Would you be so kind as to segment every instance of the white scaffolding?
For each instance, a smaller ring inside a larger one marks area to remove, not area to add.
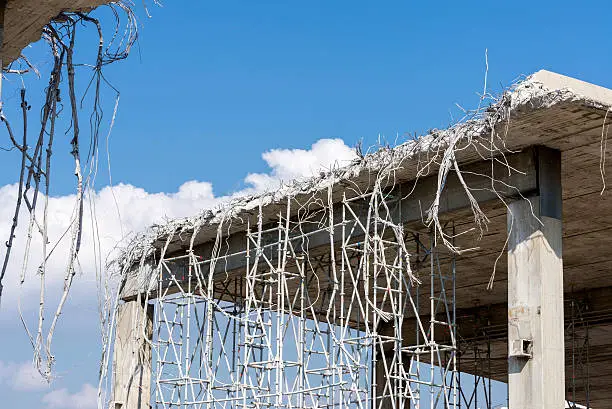
[[[289,198],[279,212],[275,223],[263,225],[261,206],[257,223],[248,227],[244,253],[247,268],[237,273],[215,273],[217,261],[225,258],[223,239],[217,239],[215,256],[204,260],[191,248],[185,256],[163,259],[159,264],[154,330],[155,404],[157,408],[357,408],[361,409],[448,408],[459,407],[456,360],[456,331],[454,306],[455,274],[454,255],[443,246],[437,246],[434,233],[406,233],[403,226],[395,221],[401,198],[395,198],[375,187],[371,192],[351,198],[344,197],[340,205],[324,204],[313,210],[306,204]],[[329,234],[329,245],[310,251],[309,241],[313,234],[323,232]]]

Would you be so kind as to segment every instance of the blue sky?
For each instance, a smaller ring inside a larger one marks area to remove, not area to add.
[[[340,137],[352,146],[363,137],[367,145],[375,143],[380,133],[390,140],[415,132],[421,133],[432,127],[445,127],[451,120],[450,111],[456,116],[461,114],[453,105],[474,106],[483,83],[485,49],[489,49],[489,85],[498,91],[519,76],[544,68],[612,87],[610,72],[612,53],[606,52],[611,31],[604,10],[612,8],[608,2],[571,3],[549,2],[466,2],[406,2],[321,1],[303,2],[199,2],[165,2],[164,8],[151,10],[155,18],[143,22],[139,55],[118,67],[112,81],[122,90],[121,113],[113,138],[114,171],[119,179],[155,191],[168,191],[187,179],[210,179],[221,194],[236,188],[246,172],[265,169],[259,153],[274,148],[304,148],[320,138]],[[159,166],[171,157],[182,166]]]
[[[150,198],[166,215],[180,215],[212,202],[212,195],[221,196],[250,186],[245,177],[251,173],[278,176],[293,176],[280,149],[301,149],[298,159],[316,150],[318,157],[332,145],[314,145],[321,139],[340,138],[350,148],[363,138],[365,147],[376,143],[379,138],[391,142],[447,125],[462,114],[454,104],[470,107],[477,105],[484,78],[486,48],[489,62],[488,90],[500,91],[518,77],[544,68],[612,88],[609,16],[612,8],[610,1],[575,2],[555,1],[480,2],[336,1],[283,2],[279,1],[166,1],[163,7],[150,6],[152,18],[146,18],[137,1],[141,38],[129,59],[108,68],[106,76],[121,93],[120,107],[111,138],[113,181],[129,184],[140,196]],[[67,311],[56,344],[59,378],[51,390],[67,388],[67,393],[80,392],[84,383],[96,384],[98,354],[95,294],[83,283],[84,293],[74,295],[74,305]],[[0,362],[18,364],[28,361],[32,354],[13,311],[3,305],[0,315],[0,331],[5,334]],[[34,386],[23,393],[0,366],[0,395],[8,408],[18,404],[25,408],[51,407],[49,403],[41,404],[42,396],[51,391]],[[75,190],[66,140],[57,142],[53,194],[60,198]],[[17,181],[16,155],[0,152],[0,187]],[[8,115],[17,113],[19,80],[11,79],[4,89]],[[48,68],[49,57],[41,46],[25,50],[32,61]],[[25,79],[32,92],[31,104],[39,101],[35,91],[43,88],[46,80]],[[106,163],[102,160],[97,185],[102,190],[108,183]],[[106,120],[113,109],[112,94],[104,94]],[[80,41],[84,51],[96,43],[89,33]],[[178,191],[186,181],[200,181],[197,189]],[[91,269],[85,266],[81,281],[92,284]],[[174,200],[183,201],[179,211],[162,207]],[[145,218],[128,225],[139,229],[149,220]],[[110,25],[109,13],[101,11],[99,17]],[[196,203],[185,204],[191,194]]]
[[[259,155],[272,148],[304,148],[321,138],[340,137],[352,146],[362,137],[367,145],[375,143],[379,134],[391,141],[435,127],[443,127],[460,114],[454,103],[474,107],[483,83],[485,49],[489,50],[489,86],[496,92],[519,76],[544,68],[607,86],[612,86],[609,70],[612,60],[608,45],[611,30],[605,13],[612,8],[608,1],[576,2],[420,2],[392,1],[375,3],[362,1],[260,2],[165,1],[163,8],[151,7],[152,18],[148,20],[140,10],[140,41],[129,59],[107,70],[107,76],[121,92],[120,110],[112,137],[113,171],[116,180],[134,184],[150,191],[174,191],[185,179],[210,180],[220,195],[240,187],[245,173],[263,171],[266,166]],[[73,186],[64,183],[55,185],[57,194],[67,193]],[[12,181],[8,173],[1,171],[0,184]],[[112,101],[107,101],[107,115],[112,109]]]

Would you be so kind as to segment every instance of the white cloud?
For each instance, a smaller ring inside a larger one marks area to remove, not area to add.
[[[97,408],[97,389],[86,382],[82,387],[80,391],[70,394],[66,388],[55,390],[43,395],[42,402],[47,409],[93,409]]]
[[[265,152],[262,157],[269,167],[268,173],[250,174],[245,178],[246,188],[225,197],[215,197],[211,183],[192,180],[182,184],[177,192],[163,193],[150,193],[141,188],[127,184],[105,187],[91,195],[85,210],[82,243],[79,261],[82,272],[75,280],[69,303],[75,306],[79,317],[88,316],[94,322],[98,317],[91,301],[97,295],[95,269],[97,265],[104,264],[104,258],[126,235],[143,230],[154,223],[162,223],[164,219],[192,215],[205,208],[210,208],[235,195],[259,192],[278,186],[279,181],[310,176],[321,170],[340,165],[355,157],[354,152],[339,139],[324,139],[315,143],[308,149],[276,149]],[[37,325],[39,278],[37,271],[42,259],[40,235],[34,230],[32,245],[28,254],[30,260],[23,286],[18,285],[24,255],[28,217],[24,209],[21,215],[20,226],[17,232],[9,269],[4,281],[4,291],[0,308],[0,320],[13,324],[17,321],[16,306],[20,297],[25,321],[33,331]],[[59,300],[68,259],[68,238],[64,236],[74,214],[75,195],[49,197],[48,226],[50,248],[61,238],[60,244],[47,261],[45,324],[49,324]],[[42,379],[30,362],[16,363],[0,361],[0,387],[22,392],[27,391],[44,391],[49,387]],[[45,394],[42,401],[47,409],[96,408],[96,388],[86,383],[79,392],[71,393],[66,389],[56,389]],[[0,186],[0,243],[4,243],[10,230],[18,189],[17,185]],[[101,251],[95,253],[93,234],[95,224]],[[5,246],[0,246],[0,262],[4,256]],[[95,209],[96,218],[92,220],[90,212]],[[80,309],[84,303],[88,306],[86,310]],[[69,312],[74,319],[75,310]],[[37,216],[42,220],[42,212]],[[44,198],[38,197],[41,204]]]
[[[48,388],[48,384],[44,380],[38,371],[36,370],[31,362],[26,362],[18,363],[10,362],[6,363],[0,360],[0,383],[16,391],[28,392],[31,391],[40,391]]]
[[[215,197],[211,183],[192,180],[183,183],[175,193],[150,193],[141,188],[126,184],[119,184],[112,188],[106,187],[91,195],[85,210],[81,252],[79,258],[82,273],[75,282],[77,292],[90,298],[95,292],[95,266],[104,264],[105,256],[128,234],[140,231],[155,223],[162,223],[165,219],[192,215],[205,208],[213,207],[229,197]],[[263,153],[262,157],[270,169],[267,173],[249,174],[245,179],[247,188],[231,195],[258,192],[278,186],[279,181],[310,176],[323,170],[342,165],[355,157],[355,152],[340,139],[320,139],[308,149],[274,149]],[[61,238],[60,244],[47,261],[47,289],[48,295],[46,307],[48,321],[58,303],[68,259],[69,235],[65,234],[70,221],[74,216],[75,195],[49,197],[48,219],[50,248]],[[26,322],[36,325],[38,302],[37,294],[39,286],[38,267],[42,262],[41,239],[34,228],[34,237],[29,255],[29,265],[25,273],[26,279],[21,289],[21,296]],[[13,249],[10,267],[5,278],[1,317],[7,318],[6,309],[14,306],[19,295],[19,279],[24,254],[26,231],[28,219],[24,209],[21,215],[20,223]],[[4,241],[10,229],[17,192],[17,185],[7,185],[0,188],[0,240]],[[94,251],[94,241],[92,231],[98,230],[100,250],[96,255]],[[96,218],[92,219],[90,211],[95,209]],[[39,196],[39,208],[42,210],[42,200]],[[4,249],[2,245],[0,257],[4,257]],[[42,220],[42,212],[37,216]]]
[[[123,184],[112,187],[106,187],[91,196],[86,205],[84,217],[84,227],[79,263],[83,273],[77,280],[84,281],[89,284],[82,288],[91,296],[94,292],[96,257],[98,257],[98,265],[103,265],[106,254],[129,233],[141,231],[153,223],[160,223],[166,218],[173,218],[193,214],[202,208],[215,205],[218,200],[213,196],[211,183],[191,181],[184,183],[176,193],[149,193],[142,189],[131,185]],[[20,297],[26,316],[26,321],[33,319],[31,312],[38,307],[38,298],[36,294],[39,287],[38,267],[43,261],[41,235],[34,230],[32,245],[28,253],[29,261],[23,285],[19,286],[22,263],[24,259],[26,242],[28,217],[24,209],[21,215],[20,223],[11,255],[11,262],[4,281],[5,288],[2,299],[2,314],[6,319],[6,309],[13,309]],[[49,312],[54,310],[59,298],[58,288],[62,287],[69,254],[69,234],[65,234],[74,214],[75,195],[49,197],[48,224],[49,250],[59,241],[59,245],[48,260],[46,269],[49,298],[46,308]],[[17,186],[8,185],[0,188],[0,233],[5,236],[9,232]],[[99,234],[100,253],[94,253],[93,222]],[[96,216],[94,220],[90,215],[94,208]],[[38,216],[42,221],[42,210]]]
[[[340,139],[321,139],[313,144],[309,150],[299,149],[276,149],[263,153],[262,157],[271,169],[270,173],[261,173],[249,174],[244,180],[256,190],[263,190],[276,187],[280,181],[286,181],[311,176],[321,171],[344,165],[356,158],[356,153]]]

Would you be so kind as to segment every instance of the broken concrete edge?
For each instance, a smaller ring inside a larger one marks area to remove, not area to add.
[[[9,0],[6,7],[4,30],[4,40],[2,52],[2,62],[5,67],[19,58],[23,51],[28,45],[41,39],[43,28],[57,17],[61,12],[89,12],[102,5],[121,2],[116,0],[112,1],[105,0]]]
[[[213,209],[205,209],[195,216],[171,220],[165,224],[153,226],[135,236],[120,252],[114,262],[123,283],[128,275],[143,267],[144,260],[163,248],[168,237],[184,235],[189,238],[191,233],[203,227],[214,228],[233,219],[239,224],[250,218],[259,208],[282,203],[297,196],[327,195],[328,188],[343,190],[361,175],[378,173],[385,169],[415,167],[459,140],[490,137],[492,119],[495,126],[503,123],[515,116],[542,109],[546,109],[565,102],[574,102],[596,110],[606,111],[612,108],[612,90],[558,74],[542,70],[514,84],[486,109],[479,112],[471,118],[444,130],[433,130],[428,134],[390,148],[382,148],[344,166],[338,166],[317,176],[282,183],[279,189],[248,196],[236,196]],[[418,175],[412,174],[400,179],[395,179],[393,183],[414,180]],[[458,151],[456,160],[461,164],[467,163]],[[268,216],[272,219],[278,214],[273,208]]]

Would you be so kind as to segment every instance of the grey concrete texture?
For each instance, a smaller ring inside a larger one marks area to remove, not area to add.
[[[111,2],[107,0],[9,0],[6,7],[5,19],[3,51],[2,61],[5,66],[19,57],[25,47],[41,38],[42,28],[61,12],[89,11],[97,6]]]

